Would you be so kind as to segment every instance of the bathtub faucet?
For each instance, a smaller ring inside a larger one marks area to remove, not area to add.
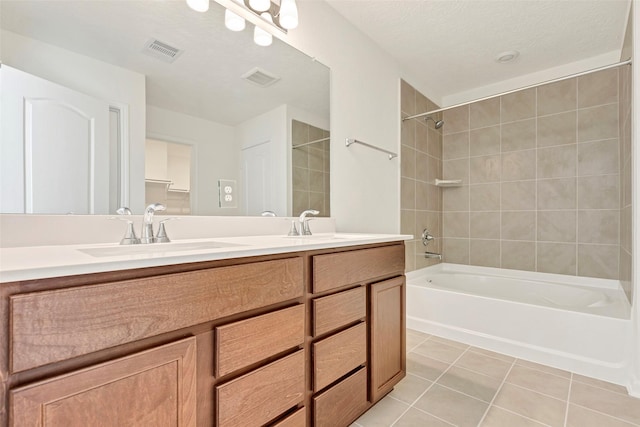
[[[442,260],[442,255],[438,253],[431,252],[425,251],[424,256],[425,254],[425,258],[434,258],[440,260]]]

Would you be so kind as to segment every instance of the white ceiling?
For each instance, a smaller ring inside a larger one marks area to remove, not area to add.
[[[631,0],[325,0],[338,12],[396,59],[407,74],[423,82],[435,101],[477,88],[613,52],[620,53]],[[520,52],[519,58],[512,63],[500,64],[495,61],[496,54],[514,49]]]
[[[253,26],[248,25],[243,32],[231,32],[225,28],[223,8],[211,0],[211,9],[206,13],[193,12],[184,1],[113,0],[108,1],[69,0],[63,1],[1,0],[1,28],[144,74],[146,78],[146,91],[148,104],[225,124],[234,125],[286,103],[329,119],[329,69],[274,37],[273,45],[266,47],[257,46],[253,41]],[[140,53],[149,38],[155,38],[185,51],[172,65]],[[266,88],[258,87],[239,78],[256,66],[281,77],[280,81]]]

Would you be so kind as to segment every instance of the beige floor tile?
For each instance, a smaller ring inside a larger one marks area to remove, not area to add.
[[[506,379],[506,382],[513,384],[566,401],[568,398],[570,379],[561,377],[537,370],[526,368],[522,366],[516,365],[512,369]]]
[[[412,351],[443,362],[451,364],[465,351],[463,348],[451,346],[435,340],[431,338],[415,348]]]
[[[453,425],[428,414],[415,408],[410,408],[392,427],[451,427]]]
[[[563,426],[566,407],[566,402],[529,390],[511,384],[505,383],[498,394],[494,402],[495,405],[508,410],[551,426]]]
[[[454,366],[453,365],[436,383],[453,389],[484,401],[490,403],[498,390],[503,380],[499,378],[492,377],[462,368]]]
[[[361,416],[355,422],[363,427],[387,427],[392,425],[394,421],[400,417],[410,406],[389,396],[387,396],[380,401]]]
[[[488,404],[479,400],[447,388],[436,385],[430,389],[416,402],[414,406],[419,409],[423,410],[441,419],[460,427],[475,427],[483,416]]]
[[[516,358],[503,354],[477,347],[470,347],[469,351],[480,354],[504,361],[512,363],[516,360]]]
[[[542,427],[545,425],[540,423],[505,410],[494,406],[492,406],[489,410],[486,416],[480,425],[480,427]]]
[[[427,338],[431,336],[430,334],[424,333],[420,331],[412,329],[406,329],[407,335],[411,335],[418,336],[422,337]]]
[[[406,403],[411,404],[429,387],[431,386],[432,382],[410,374],[407,374],[394,388],[390,394],[390,396]]]
[[[417,353],[412,352],[407,355],[407,373],[429,380],[434,381],[450,366],[448,364],[438,361]]]
[[[640,399],[594,387],[578,382],[573,382],[571,389],[570,402],[605,414],[637,424],[640,424]]]
[[[470,350],[465,353],[454,365],[497,378],[503,379],[506,375],[513,363],[501,360]]]
[[[615,384],[592,378],[576,374],[573,374],[572,381],[577,381],[586,384],[604,389],[622,394],[627,395],[627,391],[625,387]]]
[[[470,347],[469,345],[456,341],[451,340],[433,335],[434,336],[431,336],[430,340],[444,344],[454,347],[460,348],[462,349],[466,349]]]
[[[634,425],[621,420],[604,415],[576,405],[570,404],[569,407],[566,427],[633,427]]]
[[[548,366],[528,361],[521,359],[517,359],[516,364],[517,365],[523,366],[528,368],[537,370],[559,376],[567,378],[572,377],[570,372]]]
[[[410,350],[426,341],[426,340],[429,336],[425,334],[417,333],[411,333],[407,330],[406,341],[406,346],[407,350]]]

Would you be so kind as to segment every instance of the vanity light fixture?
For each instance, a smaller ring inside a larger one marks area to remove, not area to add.
[[[298,13],[297,6],[294,0],[281,0],[280,8],[279,13],[279,21],[281,26],[287,30],[296,28],[298,25]]]
[[[228,9],[225,12],[225,24],[226,28],[232,31],[242,31],[246,28],[246,23],[245,19],[241,17],[232,11]],[[242,5],[241,0],[233,0],[240,4]]]
[[[257,45],[262,46],[268,46],[272,44],[272,35],[258,26],[255,26],[254,31],[254,41]],[[261,14],[262,18],[269,22],[273,23],[272,17],[269,13],[265,12]]]
[[[269,0],[249,0],[249,6],[254,10],[258,12],[265,12],[269,10],[271,6],[271,1]]]
[[[210,0],[186,0],[187,3],[190,8],[196,11],[201,12],[207,12],[209,9],[209,4]]]

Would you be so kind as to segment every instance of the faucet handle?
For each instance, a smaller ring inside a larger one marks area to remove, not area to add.
[[[118,220],[123,221],[127,223],[127,227],[124,235],[119,244],[121,245],[125,245],[140,244],[141,242],[139,238],[136,235],[133,225],[133,221],[125,218],[117,217],[110,217],[109,220]]]
[[[165,224],[168,221],[181,219],[177,217],[170,217],[159,221],[159,226],[158,231],[155,237],[155,242],[160,243],[168,243],[171,241],[168,236],[166,231]]]
[[[124,206],[119,208],[116,211],[117,214],[122,215],[132,215],[132,212],[128,207]]]

